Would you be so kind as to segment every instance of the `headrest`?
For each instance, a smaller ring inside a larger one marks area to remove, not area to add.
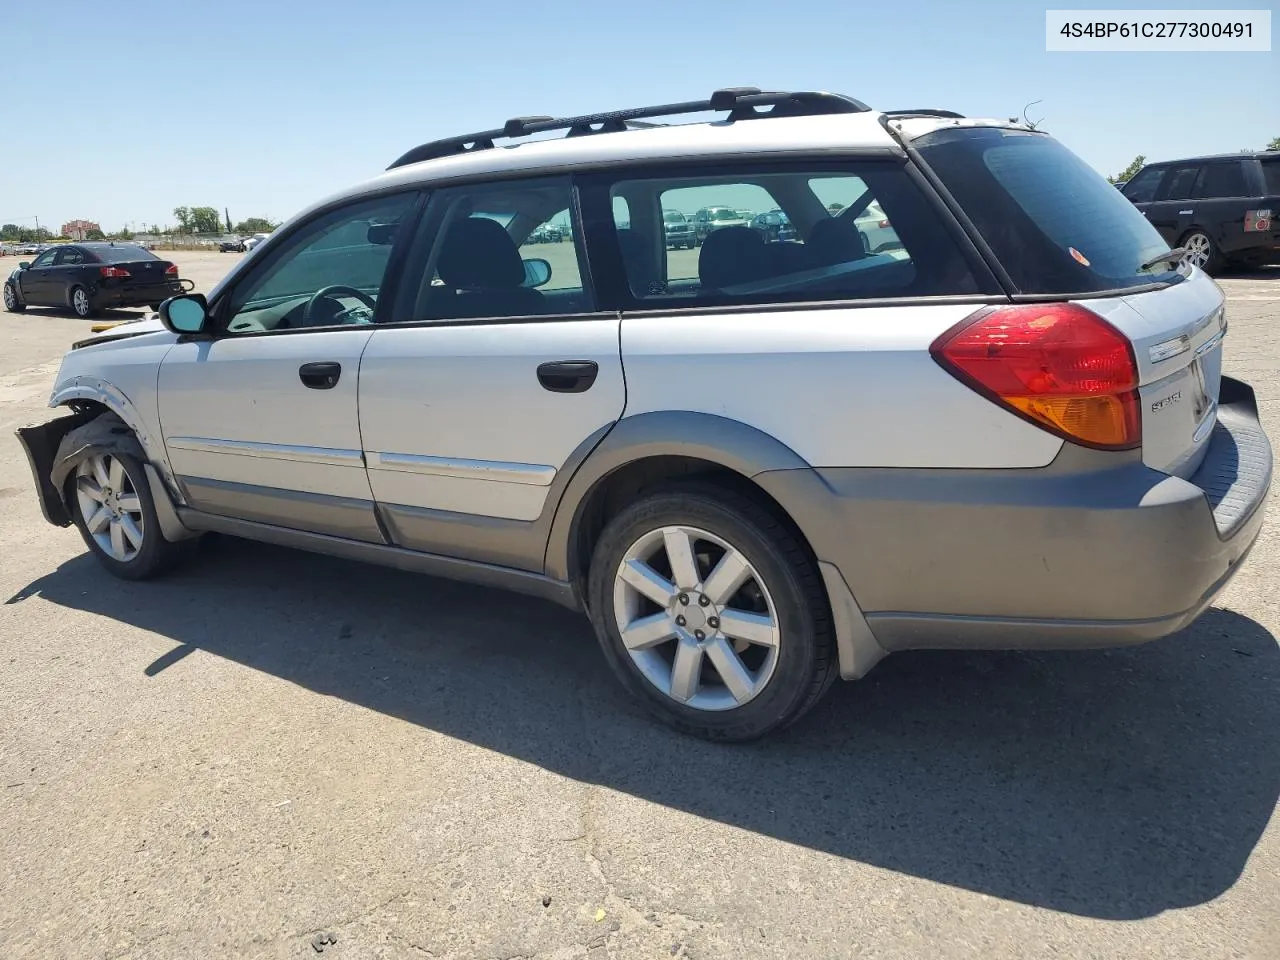
[[[525,278],[523,262],[517,246],[501,225],[490,218],[473,217],[457,221],[448,228],[441,251],[437,268],[440,278],[447,286],[464,290],[513,288],[521,286]]]

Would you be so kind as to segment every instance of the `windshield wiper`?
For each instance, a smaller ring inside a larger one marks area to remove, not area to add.
[[[1158,264],[1171,259],[1181,259],[1187,252],[1185,248],[1181,247],[1177,247],[1170,250],[1151,259],[1140,265],[1139,270],[1145,271]]]

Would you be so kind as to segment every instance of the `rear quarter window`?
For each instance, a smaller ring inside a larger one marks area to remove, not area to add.
[[[1043,134],[1003,128],[948,128],[918,139],[916,146],[970,218],[1022,293],[1075,295],[1180,280],[1182,276],[1164,263],[1145,271],[1140,266],[1170,247],[1129,199],[1061,143]]]
[[[1261,160],[1265,193],[1270,196],[1280,196],[1280,157],[1275,157]]]

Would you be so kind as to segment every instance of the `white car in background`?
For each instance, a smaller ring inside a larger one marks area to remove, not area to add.
[[[244,247],[246,252],[251,251],[270,235],[267,233],[257,233],[244,241]]]
[[[858,230],[866,239],[866,250],[872,254],[886,253],[902,249],[903,245],[878,201],[872,201],[855,221]]]

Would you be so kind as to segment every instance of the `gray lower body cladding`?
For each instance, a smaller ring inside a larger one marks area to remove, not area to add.
[[[1224,378],[1219,425],[1198,473],[1186,481],[1145,467],[1138,454],[1099,453],[1067,444],[1051,466],[1033,470],[949,470],[837,469],[772,471],[754,478],[792,514],[821,560],[834,564],[846,580],[879,644],[887,650],[915,648],[1056,648],[1121,645],[1154,639],[1179,630],[1199,616],[1238,568],[1260,531],[1272,470],[1272,451],[1260,425],[1251,389]]]

